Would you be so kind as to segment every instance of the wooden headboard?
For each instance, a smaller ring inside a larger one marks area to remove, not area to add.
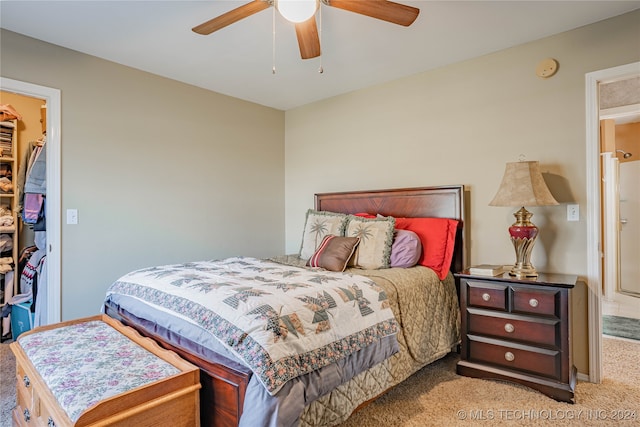
[[[447,218],[459,220],[454,253],[451,268],[452,273],[460,271],[467,265],[467,249],[464,228],[465,222],[464,185],[459,185],[396,189],[326,193],[315,194],[315,209],[319,210],[353,214],[363,212],[398,217],[430,217]]]

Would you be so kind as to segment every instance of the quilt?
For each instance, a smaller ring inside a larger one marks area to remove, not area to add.
[[[235,257],[222,260],[193,262],[146,268],[129,273],[112,284],[106,295],[124,295],[145,301],[158,309],[192,322],[211,333],[227,348],[249,366],[268,392],[273,396],[289,380],[329,365],[398,332],[398,324],[390,307],[386,292],[371,279],[355,274],[316,270],[247,257]]]
[[[299,424],[302,427],[326,427],[338,425],[347,419],[349,415],[364,403],[374,399],[391,388],[399,384],[421,368],[449,353],[460,341],[460,311],[454,277],[450,273],[443,282],[438,279],[436,273],[426,267],[419,266],[411,268],[362,271],[361,274],[372,279],[386,291],[390,305],[402,330],[396,335],[400,347],[400,351],[331,391],[306,407]]]

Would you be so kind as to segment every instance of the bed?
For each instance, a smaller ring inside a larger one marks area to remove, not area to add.
[[[205,426],[260,425],[332,426],[344,421],[357,409],[401,382],[423,367],[453,351],[459,342],[460,317],[456,289],[452,271],[460,271],[466,263],[465,214],[465,193],[463,185],[316,194],[313,214],[346,215],[355,224],[365,220],[367,225],[388,227],[387,220],[400,227],[401,220],[415,225],[419,221],[447,221],[449,231],[446,264],[431,268],[422,262],[428,250],[424,247],[420,264],[409,268],[348,268],[343,272],[309,268],[306,259],[298,254],[259,260],[237,257],[209,264],[189,263],[200,271],[225,269],[226,274],[234,276],[243,275],[232,269],[239,264],[260,272],[255,281],[269,282],[270,272],[304,275],[308,272],[347,277],[350,281],[365,280],[352,286],[359,291],[369,283],[378,294],[366,294],[359,299],[347,290],[343,300],[359,300],[350,305],[364,311],[379,294],[380,317],[367,326],[366,333],[353,334],[359,339],[341,343],[341,348],[348,348],[349,356],[332,359],[335,348],[322,354],[328,362],[315,366],[316,358],[292,357],[286,360],[304,360],[305,373],[273,378],[273,369],[264,368],[264,357],[253,367],[237,350],[232,351],[203,333],[204,326],[194,330],[189,324],[211,318],[198,310],[190,319],[186,314],[167,321],[168,314],[152,304],[162,305],[163,298],[153,299],[159,288],[150,293],[135,285],[129,274],[112,285],[105,300],[104,312],[150,337],[201,368],[201,424]],[[296,319],[278,319],[275,329],[272,322],[265,327],[278,343],[283,343],[298,330]],[[130,274],[160,277],[170,275],[177,266],[147,268]],[[247,334],[236,334],[223,340],[253,344],[247,352],[253,354],[257,347]],[[362,244],[363,234],[355,245],[362,265],[366,265],[368,246]],[[338,315],[325,316],[317,319],[317,327],[330,329],[325,320]],[[273,310],[262,310],[261,315],[272,320]],[[233,300],[231,305],[237,307],[247,300]],[[153,304],[139,303],[148,296]],[[312,306],[317,308],[323,304],[314,299]],[[316,317],[326,311],[317,309]],[[303,236],[302,252],[307,241]],[[320,251],[319,245],[311,259]],[[286,371],[281,365],[276,371]]]

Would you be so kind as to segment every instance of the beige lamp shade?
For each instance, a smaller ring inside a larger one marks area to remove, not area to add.
[[[497,193],[493,199],[489,204],[491,206],[536,206],[559,205],[550,192],[543,178],[538,161],[522,161],[520,162],[511,162],[506,164],[505,172],[501,183]]]
[[[537,160],[507,163],[503,178],[497,193],[489,206],[522,206],[515,214],[516,222],[509,227],[509,234],[516,253],[516,261],[509,274],[521,278],[537,277],[538,273],[530,261],[532,250],[538,234],[538,229],[530,220],[533,214],[526,210],[524,206],[535,206],[558,205],[558,203],[551,194],[543,178]]]

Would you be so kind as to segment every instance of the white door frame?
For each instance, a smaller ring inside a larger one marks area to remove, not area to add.
[[[613,153],[609,152],[601,153],[601,160],[603,189],[602,194],[604,198],[601,205],[604,207],[602,228],[603,230],[603,249],[608,248],[603,251],[603,273],[602,277],[604,281],[602,288],[603,292],[602,296],[604,301],[612,298],[619,282],[619,196],[618,192],[619,184],[619,160]]]
[[[61,246],[60,242],[61,230],[61,170],[60,166],[61,152],[61,99],[60,90],[2,77],[0,77],[0,88],[5,91],[45,100],[47,107],[47,152],[46,167],[47,173],[46,177],[47,183],[46,223],[47,243],[47,324],[61,322]]]
[[[602,299],[601,262],[603,255],[603,251],[601,239],[600,188],[601,175],[600,160],[599,116],[599,84],[623,79],[640,74],[640,61],[629,64],[597,71],[586,74],[586,155],[587,193],[587,260],[589,344],[589,380],[594,383],[601,383],[602,357]]]

